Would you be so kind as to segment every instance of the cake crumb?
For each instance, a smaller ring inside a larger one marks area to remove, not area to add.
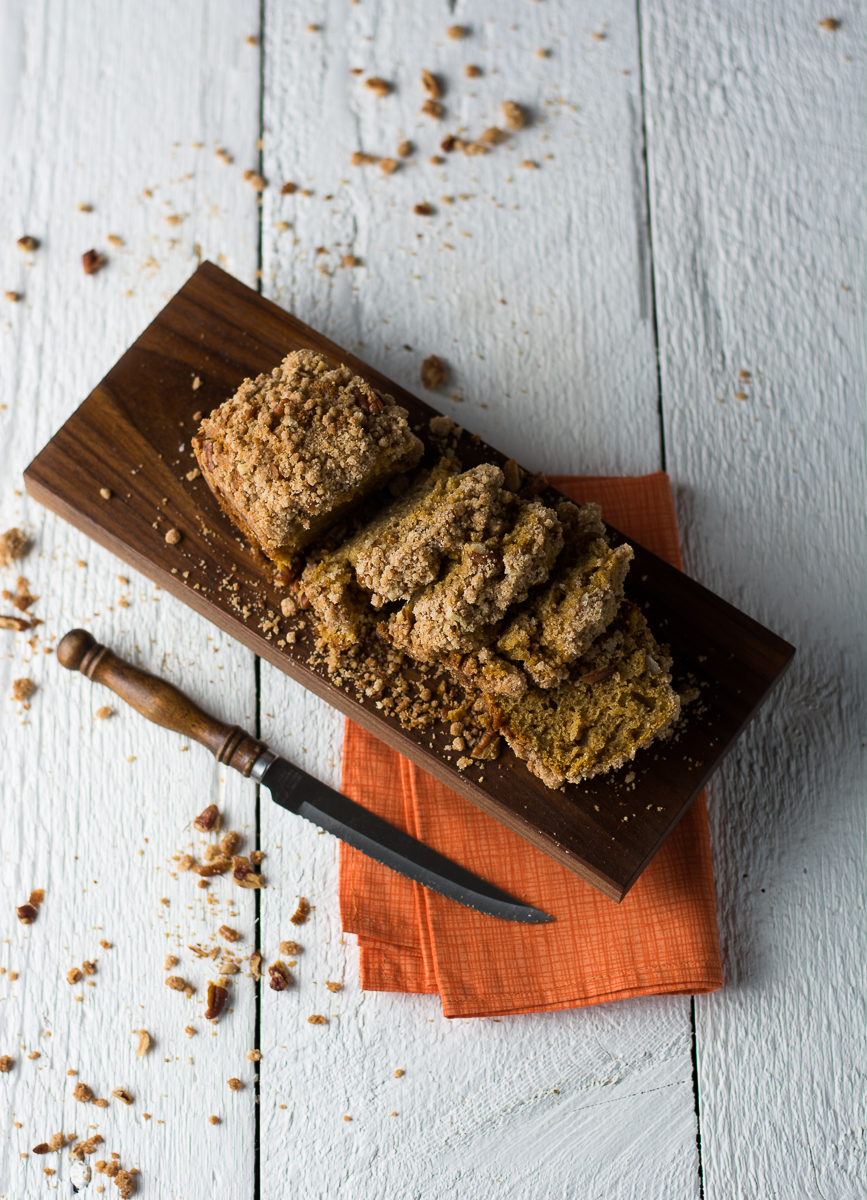
[[[458,25],[454,25],[447,28],[446,33],[447,37],[451,40],[460,40],[464,39],[468,36],[469,30],[464,26]]]
[[[526,123],[526,114],[519,104],[513,101],[504,101],[501,105],[501,110],[503,114],[504,122],[508,130],[518,130],[524,127]]]
[[[292,940],[285,940],[280,942],[278,948],[280,953],[288,956],[300,954],[302,948],[300,944]]]
[[[296,910],[290,918],[292,924],[297,926],[305,923],[308,918],[310,909],[308,901],[302,895],[299,900]]]
[[[830,17],[826,17],[818,20],[818,26],[825,31],[832,32],[836,32],[841,26],[842,22],[838,19]]]
[[[103,499],[108,500],[112,498],[112,491],[107,487],[101,487],[99,490],[99,494]]]
[[[111,717],[114,713],[112,708],[108,706],[101,706],[96,711],[95,718],[101,720],[105,720]]]
[[[326,981],[325,985],[328,991],[332,993],[336,993],[342,990],[344,983],[332,981]]]
[[[370,77],[365,82],[365,86],[379,97],[387,96],[392,90],[392,85],[387,81],[380,77]]]
[[[216,1115],[212,1115],[208,1118],[211,1125],[216,1125],[220,1123],[220,1118]]]
[[[151,1039],[149,1033],[143,1029],[138,1031],[139,1035],[136,1052],[136,1056],[140,1058],[147,1054],[151,1046]]]
[[[165,533],[165,540],[168,545],[176,545],[181,541],[182,535],[176,528],[172,527]]]
[[[29,538],[17,526],[9,529],[0,536],[0,567],[8,566],[13,562],[26,556],[30,545]]]
[[[260,1061],[262,1057],[260,1049],[251,1049],[247,1055],[247,1060],[255,1062]]]
[[[228,1086],[233,1091],[238,1091],[243,1089],[244,1085],[240,1079],[236,1077],[232,1077],[228,1079]]]
[[[401,1068],[397,1068],[394,1073],[394,1078],[400,1078],[405,1074],[405,1070]]]
[[[93,1098],[92,1090],[82,1082],[76,1084],[73,1095],[76,1100],[82,1103],[90,1102]]]
[[[4,1074],[9,1072],[14,1064],[14,1059],[8,1055],[2,1055],[0,1058],[0,1073]]]
[[[308,1017],[308,1023],[315,1025],[325,1025],[328,1023],[328,1019],[324,1015],[314,1014]]]

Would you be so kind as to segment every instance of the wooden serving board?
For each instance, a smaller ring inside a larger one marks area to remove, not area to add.
[[[309,346],[353,368],[405,406],[423,438],[435,410],[210,263],[204,263],[25,470],[27,492],[253,650],[616,901],[620,901],[661,846],[791,661],[795,649],[765,628],[635,543],[635,558],[627,582],[627,596],[642,606],[656,635],[671,644],[677,681],[690,674],[702,685],[702,715],[689,716],[675,745],[659,744],[638,757],[635,785],[624,785],[625,770],[558,791],[547,788],[507,749],[496,763],[459,772],[441,749],[448,740],[444,726],[435,736],[405,730],[370,703],[360,703],[307,663],[312,638],[279,649],[279,632],[263,628],[269,611],[279,614],[281,593],[274,587],[267,567],[229,524],[201,476],[189,483],[184,476],[195,464],[188,451],[197,412],[207,413],[235,391],[241,380],[271,369],[290,351]],[[457,451],[466,468],[482,461],[504,462],[504,455],[464,434]],[[164,533],[173,526],[183,534],[178,545],[167,545]],[[623,822],[621,801],[628,800],[629,821]],[[195,374],[202,380],[199,390],[190,389]],[[109,487],[110,501],[99,493]]]

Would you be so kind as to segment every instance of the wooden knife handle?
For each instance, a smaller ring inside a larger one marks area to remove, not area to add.
[[[107,687],[128,704],[152,722],[193,739],[207,747],[219,760],[248,777],[255,762],[267,747],[237,726],[222,723],[203,711],[175,686],[121,659],[108,648],[99,644],[88,631],[75,629],[66,634],[57,647],[56,656],[62,666],[71,670],[78,670],[88,678]]]

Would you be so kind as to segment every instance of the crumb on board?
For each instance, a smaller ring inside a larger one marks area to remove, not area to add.
[[[405,1070],[401,1068],[397,1068],[394,1073],[394,1078],[400,1078],[405,1074]]]
[[[93,1091],[85,1084],[79,1081],[76,1085],[73,1091],[73,1097],[78,1101],[82,1103],[87,1103],[93,1100]]]
[[[216,1115],[210,1115],[208,1119],[210,1124],[215,1125],[220,1124],[220,1118]]]
[[[446,33],[447,37],[451,40],[461,40],[466,38],[469,33],[467,27],[459,25],[453,25],[447,28]]]
[[[136,1056],[140,1058],[147,1054],[151,1046],[151,1038],[149,1034],[146,1030],[142,1029],[138,1031],[138,1039],[136,1052]]]
[[[301,896],[295,911],[289,919],[292,924],[297,926],[305,923],[309,917],[310,907],[306,898]]]
[[[243,1089],[244,1085],[240,1079],[236,1077],[232,1077],[227,1080],[229,1088],[233,1091],[238,1091]]]
[[[251,1049],[247,1055],[247,1060],[255,1062],[260,1061],[262,1057],[260,1049]]]
[[[218,934],[226,941],[233,943],[239,939],[239,935],[238,931],[226,925],[221,925],[218,930]]]
[[[336,993],[342,990],[343,986],[343,982],[331,981],[326,981],[325,985],[328,991],[332,993]]]
[[[429,355],[422,363],[420,371],[421,382],[426,390],[432,390],[441,386],[445,383],[447,375],[446,366],[438,355]],[[453,422],[451,428],[455,428]]]
[[[318,1014],[314,1014],[307,1017],[308,1023],[315,1025],[325,1025],[328,1023],[328,1019],[324,1015]]]
[[[384,79],[377,76],[368,78],[365,82],[365,87],[379,97],[387,96],[392,90],[392,85]]]
[[[0,1055],[0,1073],[5,1074],[9,1072],[14,1064],[14,1059],[8,1055]]]
[[[104,705],[98,708],[95,714],[95,718],[101,720],[105,720],[111,717],[114,713],[112,708]]]
[[[518,130],[524,127],[527,119],[526,114],[520,105],[513,101],[509,100],[502,102],[501,109],[506,127],[510,130]]]
[[[94,249],[90,249],[82,255],[82,264],[85,274],[90,275],[97,273],[105,264],[106,260],[105,257]]]
[[[300,954],[302,946],[293,940],[285,940],[280,942],[278,948],[280,953],[288,956]]]

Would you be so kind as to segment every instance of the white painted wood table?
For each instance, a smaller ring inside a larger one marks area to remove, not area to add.
[[[72,1195],[68,1156],[30,1153],[57,1130],[99,1134],[139,1175],[141,1197],[469,1197],[857,1198],[867,1195],[864,1074],[864,346],[865,12],[788,2],[564,0],[407,4],[394,0],[225,0],[211,4],[93,0],[0,1],[0,290],[21,294],[0,315],[0,529],[21,524],[35,540],[22,569],[38,594],[39,639],[3,632],[0,647],[0,1052],[16,1060],[0,1081],[0,1196]],[[726,986],[711,997],[646,999],[498,1021],[444,1021],[436,998],[360,993],[354,940],[339,931],[336,842],[264,805],[257,829],[253,788],[119,705],[110,720],[93,719],[108,695],[61,670],[46,649],[75,624],[172,679],[225,719],[244,722],[323,779],[339,781],[342,718],[22,495],[22,469],[204,257],[212,259],[413,390],[427,353],[447,359],[452,379],[442,401],[467,426],[539,470],[618,474],[668,469],[675,488],[688,571],[798,646],[794,668],[709,789]],[[228,884],[198,892],[171,859],[194,840],[191,818],[212,800],[269,855],[260,926],[247,893],[235,900],[244,949],[275,953],[300,893],[316,904],[292,992],[262,997],[240,976],[230,1017],[212,1031],[202,1019],[204,967],[187,949],[227,916]],[[528,107],[531,123],[488,155],[431,162],[444,132],[492,125],[505,98]],[[422,67],[446,83],[442,122],[420,115]],[[416,148],[395,174],[349,164],[354,150],[392,158],[404,138]],[[81,1106],[70,1095],[77,1078],[103,1096],[128,1087],[135,1105]],[[191,1001],[163,986],[165,954],[201,990]],[[23,927],[13,911],[37,885],[47,892],[37,923]],[[67,984],[67,969],[95,956],[93,986]],[[22,675],[39,684],[27,711],[8,697]],[[109,259],[98,275],[84,276],[80,254],[94,246]],[[137,1060],[135,1029],[153,1034],[152,1053]],[[395,85],[383,99],[363,85],[374,74]],[[268,179],[260,205],[245,169]],[[41,241],[32,255],[15,247],[22,233]],[[307,1024],[310,1011],[329,1014],[327,1028]]]

